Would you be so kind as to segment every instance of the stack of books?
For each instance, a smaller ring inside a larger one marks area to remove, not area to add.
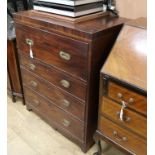
[[[103,11],[103,0],[34,0],[33,3],[33,9],[36,10],[47,12],[54,13],[60,15],[62,15],[72,17],[78,17],[82,16],[99,12]]]

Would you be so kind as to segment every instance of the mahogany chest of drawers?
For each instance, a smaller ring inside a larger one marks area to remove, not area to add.
[[[147,100],[146,71],[146,61],[147,57],[146,48],[146,19],[141,18],[130,22],[123,27],[110,54],[101,70],[100,77],[100,101],[98,119],[98,128],[95,135],[96,141],[99,147],[99,152],[95,154],[101,154],[101,146],[99,140],[103,139],[114,144],[129,154],[146,155],[147,139]]]
[[[52,18],[50,14],[38,12],[33,10],[31,11],[21,12],[14,15],[16,29],[18,52],[19,53],[20,65],[24,90],[24,95],[27,109],[32,110],[35,112],[57,130],[65,136],[80,146],[85,153],[93,143],[93,134],[96,128],[97,120],[99,76],[99,71],[111,48],[122,26],[124,19],[107,16],[98,18],[88,21],[77,23],[71,23]]]

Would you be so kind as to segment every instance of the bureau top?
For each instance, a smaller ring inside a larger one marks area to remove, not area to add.
[[[28,10],[30,11],[22,11],[14,14],[14,19],[16,23],[18,23],[30,26],[36,27],[41,29],[46,30],[53,32],[54,32],[72,37],[76,37],[80,38],[90,39],[99,35],[108,32],[108,28],[109,29],[116,26],[121,25],[126,21],[128,20],[124,18],[119,18],[108,15],[101,17],[100,17],[85,21],[82,21],[78,23],[73,23],[64,21],[64,20],[53,18],[51,14],[50,13],[46,13],[33,10]]]
[[[131,85],[139,88],[147,92],[147,41],[146,20],[147,19],[141,18],[134,21],[132,21],[127,24],[125,24],[118,38],[117,39],[115,44],[108,58],[101,71],[101,73],[103,73],[109,75],[127,83]]]

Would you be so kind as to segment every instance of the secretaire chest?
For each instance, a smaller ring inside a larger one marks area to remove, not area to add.
[[[113,48],[102,69],[101,68],[100,81],[100,102],[98,120],[98,128],[96,132],[96,137],[102,140],[102,138],[124,150],[129,154],[146,155],[147,149],[147,92],[146,67],[147,59],[146,36],[146,19],[141,18],[125,24],[120,33]]]
[[[24,90],[24,94],[26,105],[29,110],[31,109],[50,124],[54,128],[80,146],[85,153],[93,143],[93,134],[96,128],[97,120],[99,73],[100,68],[108,55],[111,48],[122,26],[124,19],[107,16],[98,18],[88,21],[77,23],[71,23],[63,21],[59,19],[52,18],[50,14],[33,11],[26,11],[14,15],[16,28],[17,42],[20,65]]]

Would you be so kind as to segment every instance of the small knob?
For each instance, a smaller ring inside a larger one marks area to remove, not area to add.
[[[122,93],[118,93],[117,96],[118,98],[122,98],[123,97]]]
[[[132,104],[134,102],[134,98],[129,98],[129,99],[128,103]]]

